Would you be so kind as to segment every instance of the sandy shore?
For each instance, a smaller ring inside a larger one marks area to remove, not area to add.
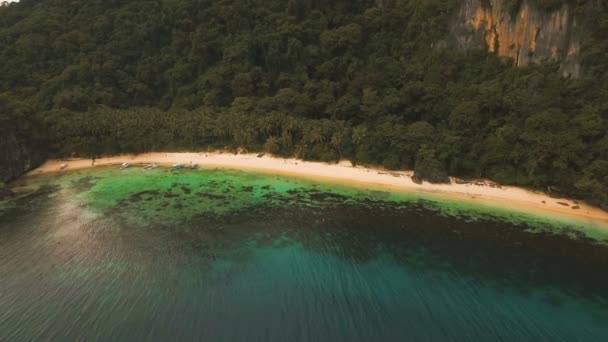
[[[255,154],[209,153],[148,153],[137,155],[127,155],[96,159],[95,166],[114,165],[126,162],[133,164],[144,164],[155,163],[164,165],[197,163],[203,167],[212,167],[260,171],[267,173],[296,176],[314,179],[322,179],[335,182],[354,184],[397,191],[428,193],[469,202],[531,212],[540,212],[549,216],[560,216],[566,218],[575,218],[608,226],[608,212],[588,205],[564,198],[555,198],[543,193],[529,191],[521,188],[502,186],[487,181],[462,182],[452,178],[451,184],[432,184],[425,182],[419,185],[411,180],[412,172],[406,171],[393,172],[361,167],[354,167],[348,162],[333,164],[279,158],[266,155],[261,157]],[[53,172],[62,172],[61,165],[66,164],[64,171],[94,167],[91,159],[72,159],[68,160],[50,160],[40,167],[31,171],[29,175]]]

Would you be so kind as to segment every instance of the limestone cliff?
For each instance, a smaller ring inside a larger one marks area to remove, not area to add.
[[[578,77],[580,70],[579,56],[580,50],[580,32],[571,6],[567,4],[552,10],[542,10],[533,5],[529,0],[523,0],[516,2],[505,0],[464,0],[451,30],[456,42],[460,48],[467,50],[485,46],[491,51],[503,57],[511,57],[517,66],[523,66],[546,59],[560,60],[562,64],[562,73],[566,76]],[[514,2],[520,5],[514,6]]]

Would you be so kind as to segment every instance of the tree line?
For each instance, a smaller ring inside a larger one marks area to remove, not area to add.
[[[485,177],[504,183],[562,192],[608,207],[608,28],[608,6],[602,2],[575,0],[577,15],[584,17],[588,33],[582,48],[583,75],[577,79],[562,78],[557,61],[521,68],[484,50],[462,52],[449,45],[449,23],[460,2],[455,0],[289,0],[215,0],[84,1],[50,0],[23,0],[0,8],[0,122],[11,122],[25,139],[37,138],[51,156],[96,156],[114,153],[239,147],[314,160],[335,161],[341,159],[393,169],[415,169],[421,177],[439,182],[449,175],[464,177]],[[541,2],[550,8],[555,2]]]

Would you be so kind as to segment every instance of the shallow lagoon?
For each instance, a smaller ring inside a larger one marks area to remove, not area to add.
[[[187,340],[312,340],[316,341],[435,340],[581,340],[595,341],[608,339],[608,274],[608,248],[605,231],[595,226],[455,202],[434,197],[382,191],[246,172],[223,170],[201,170],[172,173],[164,168],[148,172],[135,168],[121,172],[112,167],[26,178],[15,185],[24,192],[20,197],[0,203],[0,308],[0,339],[12,340],[169,340],[175,336]]]

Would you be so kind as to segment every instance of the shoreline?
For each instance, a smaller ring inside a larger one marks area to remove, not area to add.
[[[535,192],[518,187],[502,186],[492,182],[481,180],[470,182],[464,182],[452,177],[450,184],[415,183],[411,178],[413,171],[385,171],[380,169],[352,166],[350,162],[344,161],[334,164],[304,161],[293,158],[278,158],[266,154],[260,157],[256,154],[235,154],[227,152],[158,153],[152,152],[136,155],[123,155],[96,159],[93,167],[91,159],[78,159],[50,160],[41,166],[27,173],[26,176],[91,168],[99,166],[119,165],[125,162],[132,164],[149,164],[154,163],[165,166],[179,163],[188,164],[192,162],[203,167],[209,167],[257,171],[265,173],[336,182],[343,184],[385,189],[391,191],[432,195],[453,200],[545,215],[556,214],[565,218],[572,218],[600,224],[608,228],[608,212],[584,203],[565,198],[555,198],[541,192]],[[65,168],[61,170],[61,164],[68,164]]]

